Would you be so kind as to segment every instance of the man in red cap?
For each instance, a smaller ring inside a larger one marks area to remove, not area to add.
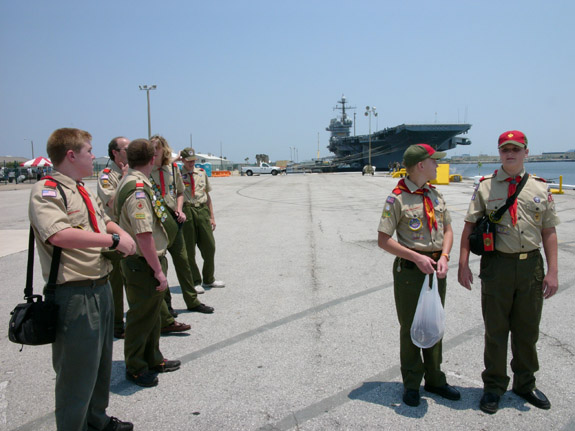
[[[552,297],[558,289],[557,239],[555,226],[559,223],[553,199],[544,180],[530,175],[515,200],[497,224],[494,252],[482,255],[479,275],[482,291],[482,310],[485,328],[484,370],[482,374],[484,392],[479,409],[492,415],[497,412],[501,395],[506,391],[510,380],[507,374],[507,346],[510,332],[512,349],[513,392],[537,408],[550,409],[550,403],[546,396],[536,388],[534,373],[539,369],[536,345],[538,339],[543,300]],[[481,180],[473,194],[465,220],[461,241],[458,278],[461,285],[470,290],[473,279],[469,266],[469,237],[477,221],[485,214],[490,214],[505,205],[507,198],[513,194],[525,173],[524,163],[529,151],[527,138],[522,132],[514,130],[500,134],[498,146],[502,167]],[[541,243],[544,247],[548,270],[545,275],[540,248]]]
[[[396,256],[393,267],[394,293],[397,314],[400,325],[400,358],[401,370],[404,387],[403,400],[405,404],[414,407],[420,405],[420,396],[419,391],[422,379],[425,379],[424,389],[451,400],[460,400],[460,393],[446,382],[446,375],[441,371],[442,353],[442,340],[430,348],[422,350],[412,342],[410,331],[414,317],[419,297],[426,275],[436,273],[438,280],[438,289],[443,304],[445,299],[449,254],[452,246],[453,238],[451,219],[442,195],[427,182],[436,178],[437,160],[445,157],[445,153],[436,151],[426,143],[409,146],[402,157],[408,174],[407,178],[400,180],[397,186],[386,200],[378,229],[378,243],[379,247]],[[397,240],[392,239],[393,233],[397,231]]]

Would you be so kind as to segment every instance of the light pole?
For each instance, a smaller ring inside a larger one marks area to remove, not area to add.
[[[366,107],[366,111],[364,115],[369,117],[369,156],[368,161],[370,171],[371,169],[372,164],[371,159],[371,119],[373,113],[373,116],[377,117],[378,115],[376,111],[376,107],[372,106],[373,107],[367,106]]]
[[[144,85],[140,85],[138,89],[146,91],[147,95],[147,104],[148,124],[148,137],[151,137],[151,125],[150,106],[150,96],[149,92],[156,89],[156,85],[150,85],[152,86]]]
[[[30,140],[31,144],[32,159],[36,158],[35,157],[34,154],[34,147],[33,140]],[[29,139],[23,139],[26,141]]]

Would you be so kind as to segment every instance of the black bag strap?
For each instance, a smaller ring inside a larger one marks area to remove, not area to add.
[[[507,198],[505,205],[498,210],[492,215],[489,216],[489,219],[493,222],[499,222],[502,216],[515,201],[518,195],[524,186],[527,181],[529,174],[525,173],[518,185],[513,195]]]
[[[30,225],[27,271],[26,285],[24,291],[24,299],[29,300],[33,297],[33,277],[34,255],[35,237],[32,225]],[[52,291],[56,288],[56,284],[62,249],[61,247],[54,246],[49,277],[46,287],[46,291]],[[44,177],[56,182],[59,191],[63,199],[66,209],[67,207],[67,200],[61,185],[51,177]]]

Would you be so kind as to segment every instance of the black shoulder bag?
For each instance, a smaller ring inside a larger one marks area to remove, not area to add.
[[[514,194],[506,199],[506,203],[494,213],[487,215],[487,214],[477,221],[473,230],[469,237],[469,241],[470,251],[477,255],[483,255],[492,253],[495,251],[496,229],[496,225],[500,220],[503,215],[515,201],[519,193],[527,181],[529,174],[525,173],[520,182]]]
[[[34,232],[32,226],[30,227],[26,285],[24,291],[25,303],[18,304],[11,313],[8,332],[9,340],[15,343],[25,345],[41,345],[53,343],[56,338],[58,311],[58,305],[51,301],[43,300],[42,295],[34,295],[33,288],[34,244]],[[62,249],[58,247],[54,247],[49,277],[46,289],[49,293],[56,288],[57,277]],[[63,198],[66,208],[67,204],[66,198],[59,184],[58,188]]]

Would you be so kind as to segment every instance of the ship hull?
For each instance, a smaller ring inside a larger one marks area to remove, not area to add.
[[[471,145],[471,140],[457,135],[465,133],[471,128],[471,124],[453,124],[407,125],[402,125],[376,132],[371,135],[371,145],[369,135],[349,136],[331,136],[328,149],[335,154],[340,164],[360,168],[368,164],[371,158],[371,164],[379,170],[387,170],[391,164],[397,162],[401,163],[405,149],[410,145],[421,143],[427,143],[439,151],[446,151],[454,148],[459,145]]]

